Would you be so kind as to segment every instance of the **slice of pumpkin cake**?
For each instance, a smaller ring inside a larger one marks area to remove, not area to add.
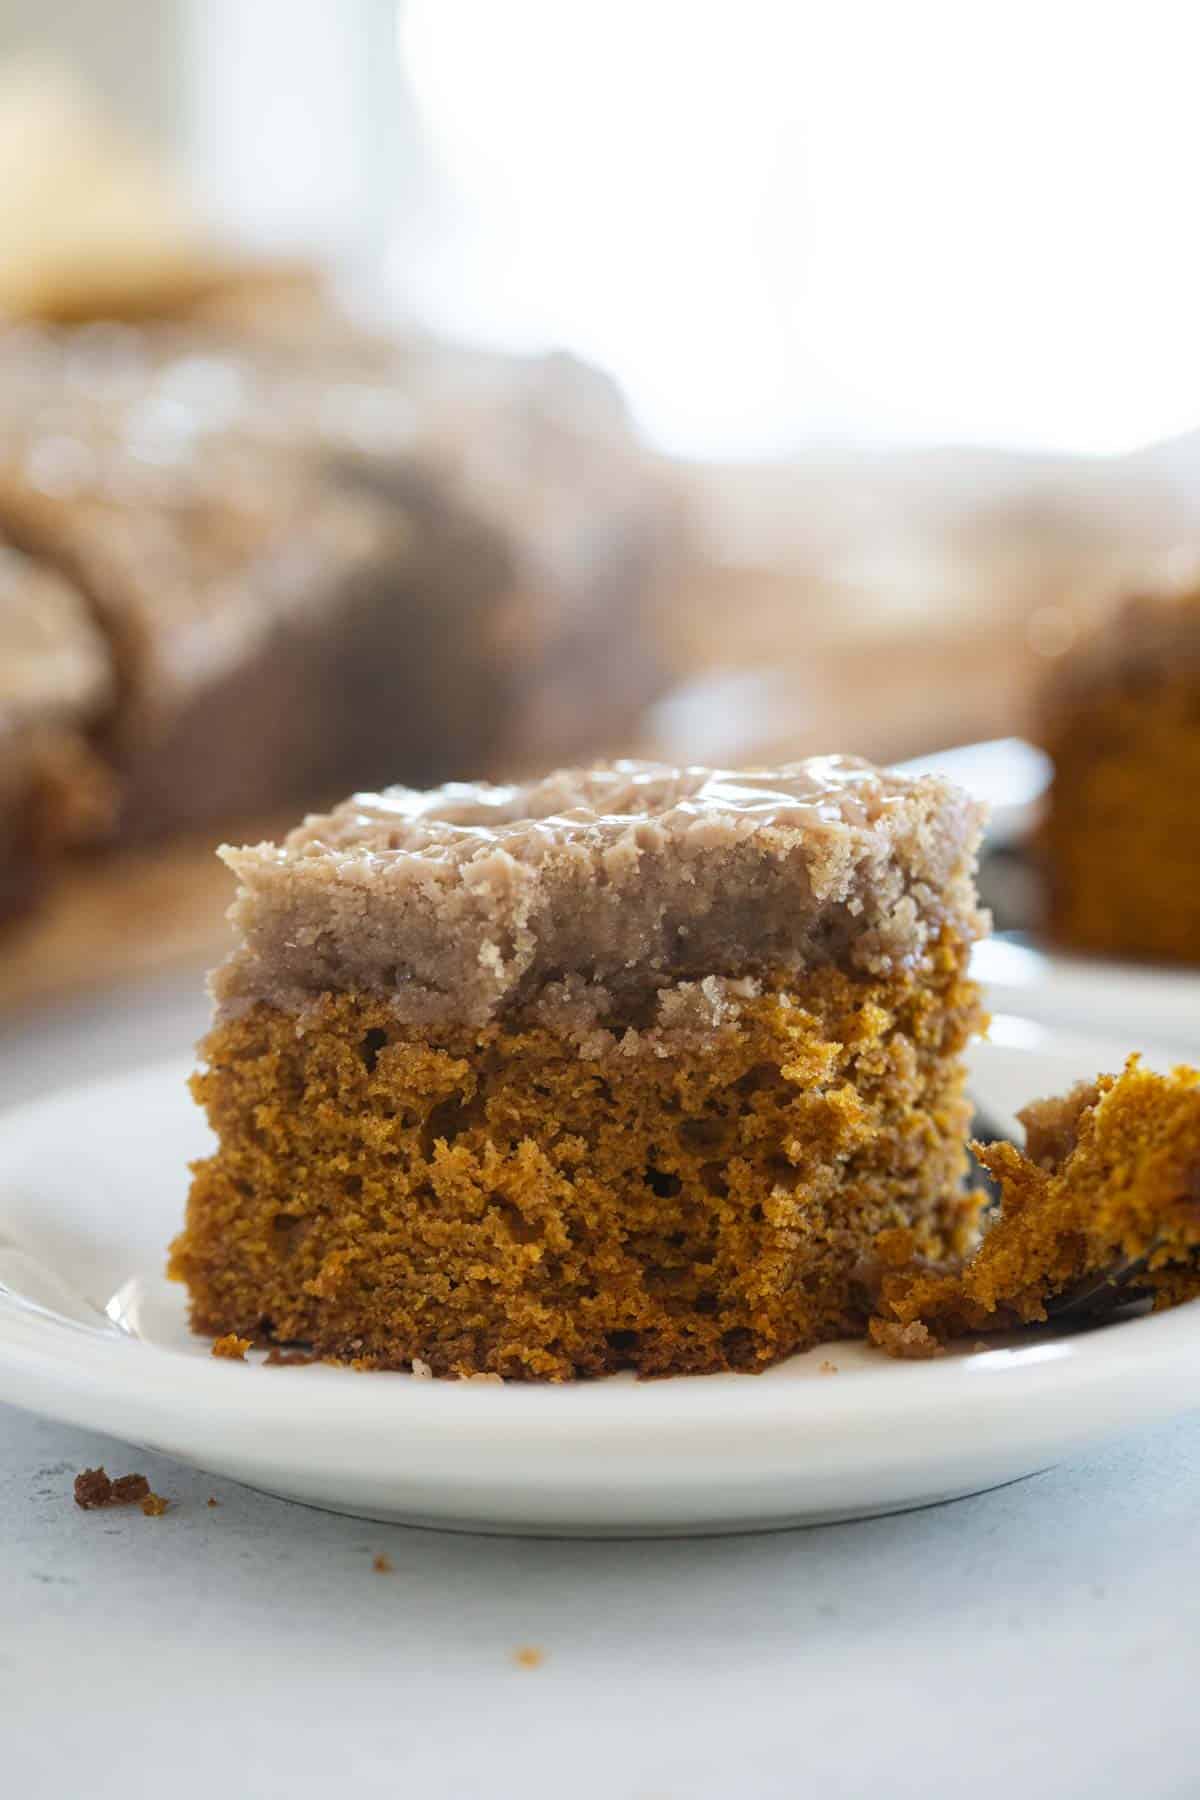
[[[357,796],[274,843],[221,852],[242,885],[231,914],[242,941],[214,980],[217,1014],[194,1085],[220,1143],[197,1171],[170,1270],[188,1285],[196,1330],[306,1346],[372,1368],[425,1364],[436,1374],[563,1379],[631,1368],[643,1374],[758,1368],[805,1346],[865,1331],[870,1305],[859,1274],[878,1233],[902,1227],[930,1259],[961,1252],[976,1203],[964,1196],[964,1048],[982,1017],[967,958],[982,926],[972,881],[980,811],[948,783],[883,772],[855,758],[825,756],[771,770],[734,772],[623,762],[514,787],[462,785]]]

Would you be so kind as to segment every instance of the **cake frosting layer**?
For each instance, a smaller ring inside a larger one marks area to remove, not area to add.
[[[855,757],[824,756],[765,770],[731,771],[624,761],[593,769],[560,771],[530,785],[453,784],[424,793],[400,787],[353,797],[329,814],[310,817],[282,843],[221,850],[241,886],[230,916],[243,941],[214,978],[215,995],[227,1016],[259,1002],[287,1010],[303,1009],[322,993],[360,991],[384,996],[402,1021],[481,1025],[554,996],[598,1025],[618,1018],[629,999],[691,980],[832,965],[874,976],[918,963],[945,928],[968,940],[981,932],[972,878],[982,810],[951,783],[883,771]]]

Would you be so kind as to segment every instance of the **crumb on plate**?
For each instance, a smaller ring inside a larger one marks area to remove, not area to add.
[[[906,1324],[873,1316],[869,1322],[870,1341],[893,1357],[904,1360],[925,1360],[944,1354],[944,1346],[922,1321],[916,1319]]]

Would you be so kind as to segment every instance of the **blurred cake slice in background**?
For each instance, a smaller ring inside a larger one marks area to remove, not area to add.
[[[1041,695],[1039,736],[1056,767],[1040,844],[1047,880],[1048,924],[1060,942],[1086,951],[1200,963],[1200,593],[1193,561],[1187,583],[1131,600],[1057,662]]]
[[[1200,534],[1200,451],[1181,443],[1169,466],[1153,451],[1106,459],[961,447],[868,452],[820,446],[769,462],[695,465],[681,472],[701,536],[687,598],[673,620],[683,680],[652,714],[640,745],[646,755],[737,761],[788,759],[847,738],[847,710],[853,713],[853,748],[884,763],[984,740],[1028,733],[1031,698],[1051,661],[1109,613],[1119,595],[1153,578],[1175,546]]]

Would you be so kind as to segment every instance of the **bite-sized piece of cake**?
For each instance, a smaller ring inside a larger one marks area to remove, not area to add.
[[[614,742],[653,687],[656,664],[641,642],[641,618],[674,515],[601,379],[567,365],[462,357],[432,346],[390,348],[345,332],[317,348],[309,361],[263,339],[235,340],[192,329],[95,327],[0,332],[0,530],[64,574],[86,595],[114,647],[120,687],[108,745],[121,785],[121,830],[129,838],[308,801],[396,774],[414,782],[519,765],[540,741],[543,754]]]
[[[1048,888],[1048,920],[1055,937],[1083,950],[1200,962],[1200,590],[1183,594],[1141,598],[1127,603],[1091,641],[1062,658],[1042,699],[1038,735],[1056,765],[1042,841]]]
[[[242,943],[214,979],[218,1011],[193,1088],[220,1139],[217,1153],[198,1167],[170,1270],[189,1285],[194,1328],[267,1342],[296,1341],[364,1365],[533,1378],[758,1368],[805,1346],[864,1330],[869,1307],[858,1272],[878,1233],[903,1226],[930,1258],[961,1251],[975,1206],[962,1192],[966,1122],[962,1051],[981,1017],[966,961],[982,925],[972,881],[979,809],[948,783],[884,773],[854,758],[822,757],[772,770],[729,772],[624,762],[515,787],[476,785],[355,796],[327,817],[310,818],[284,842],[221,852],[242,884],[231,914]]]
[[[62,578],[0,544],[0,916],[27,903],[59,851],[94,834],[106,824],[112,805],[111,780],[91,746],[90,733],[113,694],[108,653],[79,594]]]
[[[1077,1318],[1108,1312],[1116,1301],[1149,1294],[1162,1307],[1200,1295],[1200,1072],[1182,1067],[1169,1076],[1152,1073],[1133,1056],[1122,1074],[1079,1085],[1065,1097],[1034,1102],[1019,1114],[1026,1131],[1026,1153],[1007,1141],[975,1149],[1001,1188],[1000,1209],[977,1250],[962,1267],[942,1270],[902,1265],[883,1277],[878,1318],[871,1321],[872,1337],[902,1356],[946,1337],[997,1330],[1055,1317]],[[903,1263],[911,1246],[891,1241],[892,1260]]]

